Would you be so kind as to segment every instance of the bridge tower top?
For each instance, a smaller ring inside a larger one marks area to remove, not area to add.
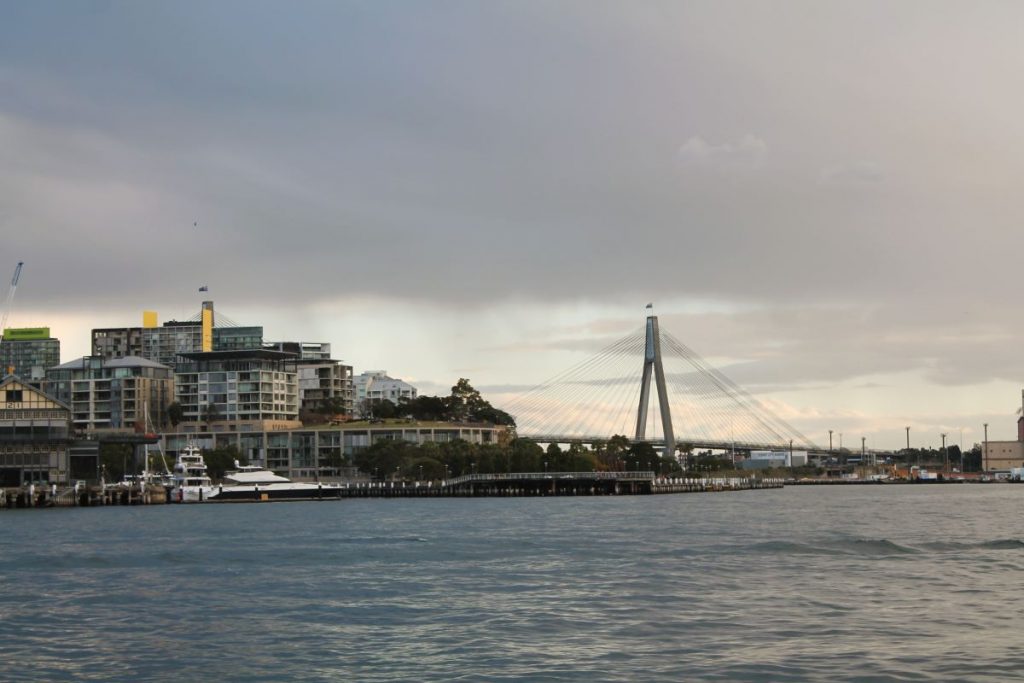
[[[645,439],[652,374],[654,378],[658,394],[660,413],[665,444],[663,455],[667,457],[673,457],[675,449],[675,441],[661,352],[661,342],[657,316],[653,314],[653,304],[649,303],[646,308],[647,312],[645,350],[641,387],[635,434],[635,439]]]

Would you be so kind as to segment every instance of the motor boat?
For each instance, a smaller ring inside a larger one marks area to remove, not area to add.
[[[190,443],[179,452],[172,473],[173,488],[171,494],[171,501],[176,502],[203,502],[209,500],[215,489],[207,471],[207,467],[200,448]]]
[[[240,465],[236,459],[234,470],[225,473],[223,484],[214,487],[207,499],[212,502],[231,501],[316,500],[341,497],[344,486],[337,484],[302,482],[294,482],[263,467],[255,465]]]

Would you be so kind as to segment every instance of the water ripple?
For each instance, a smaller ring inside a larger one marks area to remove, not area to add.
[[[993,681],[1020,680],[1016,641],[1024,620],[1014,607],[1024,571],[1024,527],[1017,521],[1020,489],[1009,486],[976,487],[850,487],[827,491],[810,487],[739,496],[698,495],[591,499],[368,500],[326,504],[178,506],[0,514],[5,531],[0,547],[0,681],[99,680],[621,681]]]

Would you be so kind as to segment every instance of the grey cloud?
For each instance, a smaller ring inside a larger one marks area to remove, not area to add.
[[[762,140],[751,133],[734,142],[724,142],[716,145],[709,143],[699,136],[689,138],[679,149],[676,156],[677,163],[682,167],[749,168],[762,166],[768,154],[768,145]]]
[[[818,179],[819,183],[825,185],[846,185],[875,184],[884,181],[884,175],[877,164],[870,162],[859,162],[850,164],[828,166],[821,169]]]
[[[1012,87],[1016,65],[1001,55],[1017,53],[1024,8],[1007,3],[923,11],[918,4],[620,3],[490,3],[456,2],[424,4],[247,2],[12,6],[0,28],[0,226],[11,261],[27,261],[22,305],[57,309],[166,307],[207,283],[225,300],[257,301],[269,309],[361,296],[478,311],[510,302],[588,302],[611,308],[652,300],[728,302],[734,313],[663,317],[678,336],[706,356],[722,356],[754,388],[826,383],[911,368],[944,387],[1024,375],[1012,347],[1024,331],[1016,322],[1022,151],[1011,131],[1024,96]],[[535,349],[598,350],[616,337],[617,321],[529,340]],[[976,330],[994,331],[998,339],[970,336]]]

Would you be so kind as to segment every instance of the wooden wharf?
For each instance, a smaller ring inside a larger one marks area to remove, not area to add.
[[[343,482],[341,488],[324,488],[306,500],[330,500],[368,498],[433,498],[587,496],[648,495],[761,490],[783,488],[783,480],[759,478],[676,478],[655,476],[654,472],[562,472],[550,473],[473,474],[438,481],[365,481]],[[162,485],[136,485],[78,486],[61,488],[45,485],[0,489],[0,509],[88,506],[161,504],[176,502]],[[251,500],[218,501],[214,499],[205,502],[261,502],[255,497]]]

